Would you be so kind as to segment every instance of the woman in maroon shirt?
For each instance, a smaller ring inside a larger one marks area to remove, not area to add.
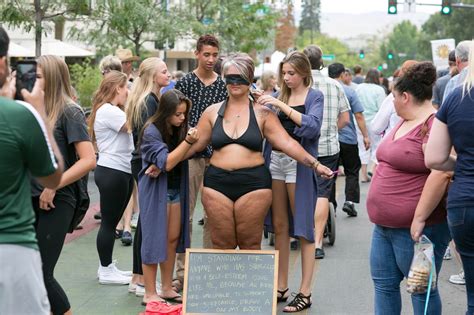
[[[371,273],[375,289],[375,314],[400,314],[401,310],[400,283],[408,274],[413,254],[414,239],[418,239],[422,232],[435,244],[435,258],[436,272],[438,273],[441,267],[443,255],[450,240],[443,197],[450,177],[446,173],[427,169],[424,163],[424,149],[434,117],[435,110],[431,102],[433,85],[436,79],[436,68],[429,62],[422,62],[412,65],[396,84],[393,91],[395,109],[401,120],[391,132],[384,138],[377,151],[378,165],[367,197],[367,207],[370,220],[375,224],[372,240],[370,259]],[[428,310],[428,314],[441,314],[441,301],[437,289],[431,292]],[[426,294],[412,294],[413,314],[423,314],[425,306]],[[412,228],[413,240],[410,229]]]

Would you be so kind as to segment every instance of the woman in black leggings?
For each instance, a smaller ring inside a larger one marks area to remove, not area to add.
[[[138,143],[144,124],[157,110],[159,106],[159,102],[160,92],[162,88],[169,85],[170,81],[170,74],[165,63],[159,58],[155,57],[151,57],[146,59],[140,64],[138,76],[135,80],[131,91],[127,101],[127,122],[128,126],[132,131],[135,146],[135,150],[132,155],[131,165],[132,169],[132,173],[136,182],[138,183],[138,174],[142,167],[142,162],[140,150]],[[143,296],[145,292],[141,256],[141,244],[142,240],[141,231],[141,220],[139,216],[133,244],[133,276],[128,291],[134,293],[138,296]]]
[[[47,117],[50,123],[54,124],[54,137],[64,159],[65,170],[58,188],[54,189],[44,188],[33,179],[32,184],[32,200],[36,215],[35,227],[43,265],[43,276],[51,308],[52,314],[71,314],[71,307],[65,292],[54,277],[54,270],[62,249],[67,232],[73,230],[72,221],[76,207],[77,186],[75,182],[85,175],[95,167],[95,153],[88,134],[85,116],[82,110],[73,100],[68,68],[64,61],[59,57],[45,55],[38,59],[37,80],[42,81],[45,93],[45,105]]]
[[[100,265],[98,271],[99,284],[128,284],[131,279],[131,271],[120,271],[112,260],[114,242],[115,227],[120,220],[130,198],[133,187],[133,181],[130,163],[134,146],[132,136],[128,131],[126,124],[126,117],[123,109],[128,95],[126,74],[116,71],[110,71],[104,78],[94,96],[89,126],[92,138],[96,142],[99,154],[95,176],[95,181],[99,189],[100,197],[100,205],[102,218],[100,227],[97,237],[97,249],[100,260]]]

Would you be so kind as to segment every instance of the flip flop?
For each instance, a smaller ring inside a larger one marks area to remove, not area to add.
[[[180,295],[176,295],[178,296],[170,297],[166,297],[160,296],[161,298],[167,302],[173,303],[177,303],[181,304],[182,302],[182,296]]]

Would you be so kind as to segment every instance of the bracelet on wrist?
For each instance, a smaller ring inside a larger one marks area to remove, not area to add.
[[[289,114],[288,117],[290,120],[293,110],[294,109],[291,109]]]
[[[185,138],[184,141],[190,145],[193,145],[193,143],[189,141]]]
[[[314,169],[317,169],[318,165],[319,167],[320,162],[316,159],[312,162],[311,161],[310,167]]]

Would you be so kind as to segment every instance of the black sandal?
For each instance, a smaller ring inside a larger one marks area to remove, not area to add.
[[[286,308],[283,309],[283,312],[287,312],[290,313],[295,312],[299,312],[312,306],[311,298],[311,294],[310,293],[307,297],[301,293],[295,294],[297,295],[291,294],[296,297],[287,305],[287,307],[292,307],[295,309],[293,310],[286,310]]]
[[[289,297],[284,295],[288,292],[289,288],[287,288],[283,290],[277,290],[277,302],[286,302],[288,298]]]

